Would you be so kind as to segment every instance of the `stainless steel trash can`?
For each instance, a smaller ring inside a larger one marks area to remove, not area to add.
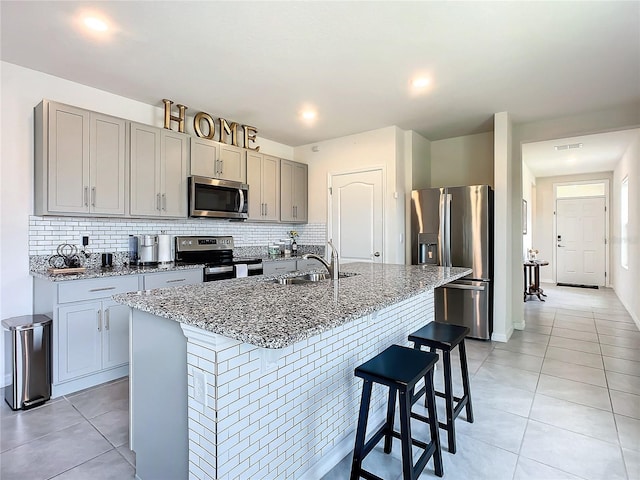
[[[44,315],[27,315],[3,320],[2,325],[5,329],[5,368],[10,371],[12,382],[5,390],[5,400],[13,410],[25,409],[39,405],[50,399],[51,393],[51,330],[52,320]]]

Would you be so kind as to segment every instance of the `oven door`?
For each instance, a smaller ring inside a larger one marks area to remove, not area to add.
[[[189,200],[189,215],[192,217],[204,217],[238,219],[246,219],[248,216],[248,185],[242,183],[204,177],[193,176],[188,178]]]
[[[205,267],[204,271],[203,280],[205,282],[235,278],[235,271],[233,265],[223,265],[221,266],[217,266]]]

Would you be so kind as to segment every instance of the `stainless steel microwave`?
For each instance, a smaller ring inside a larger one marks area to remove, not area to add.
[[[248,185],[239,182],[196,176],[192,176],[188,178],[188,192],[189,216],[194,217],[225,218],[242,220],[248,218]]]

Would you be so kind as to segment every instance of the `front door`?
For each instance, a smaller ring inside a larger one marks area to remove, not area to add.
[[[605,198],[601,197],[558,199],[556,206],[556,228],[557,282],[578,285],[605,286]]]
[[[383,263],[383,174],[381,169],[332,175],[330,181],[330,220],[331,230],[329,235],[338,251],[341,262],[352,262],[357,261]]]

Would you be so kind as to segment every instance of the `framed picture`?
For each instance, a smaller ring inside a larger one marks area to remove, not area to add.
[[[523,235],[528,233],[527,232],[527,201],[523,199],[522,202],[522,231]]]

